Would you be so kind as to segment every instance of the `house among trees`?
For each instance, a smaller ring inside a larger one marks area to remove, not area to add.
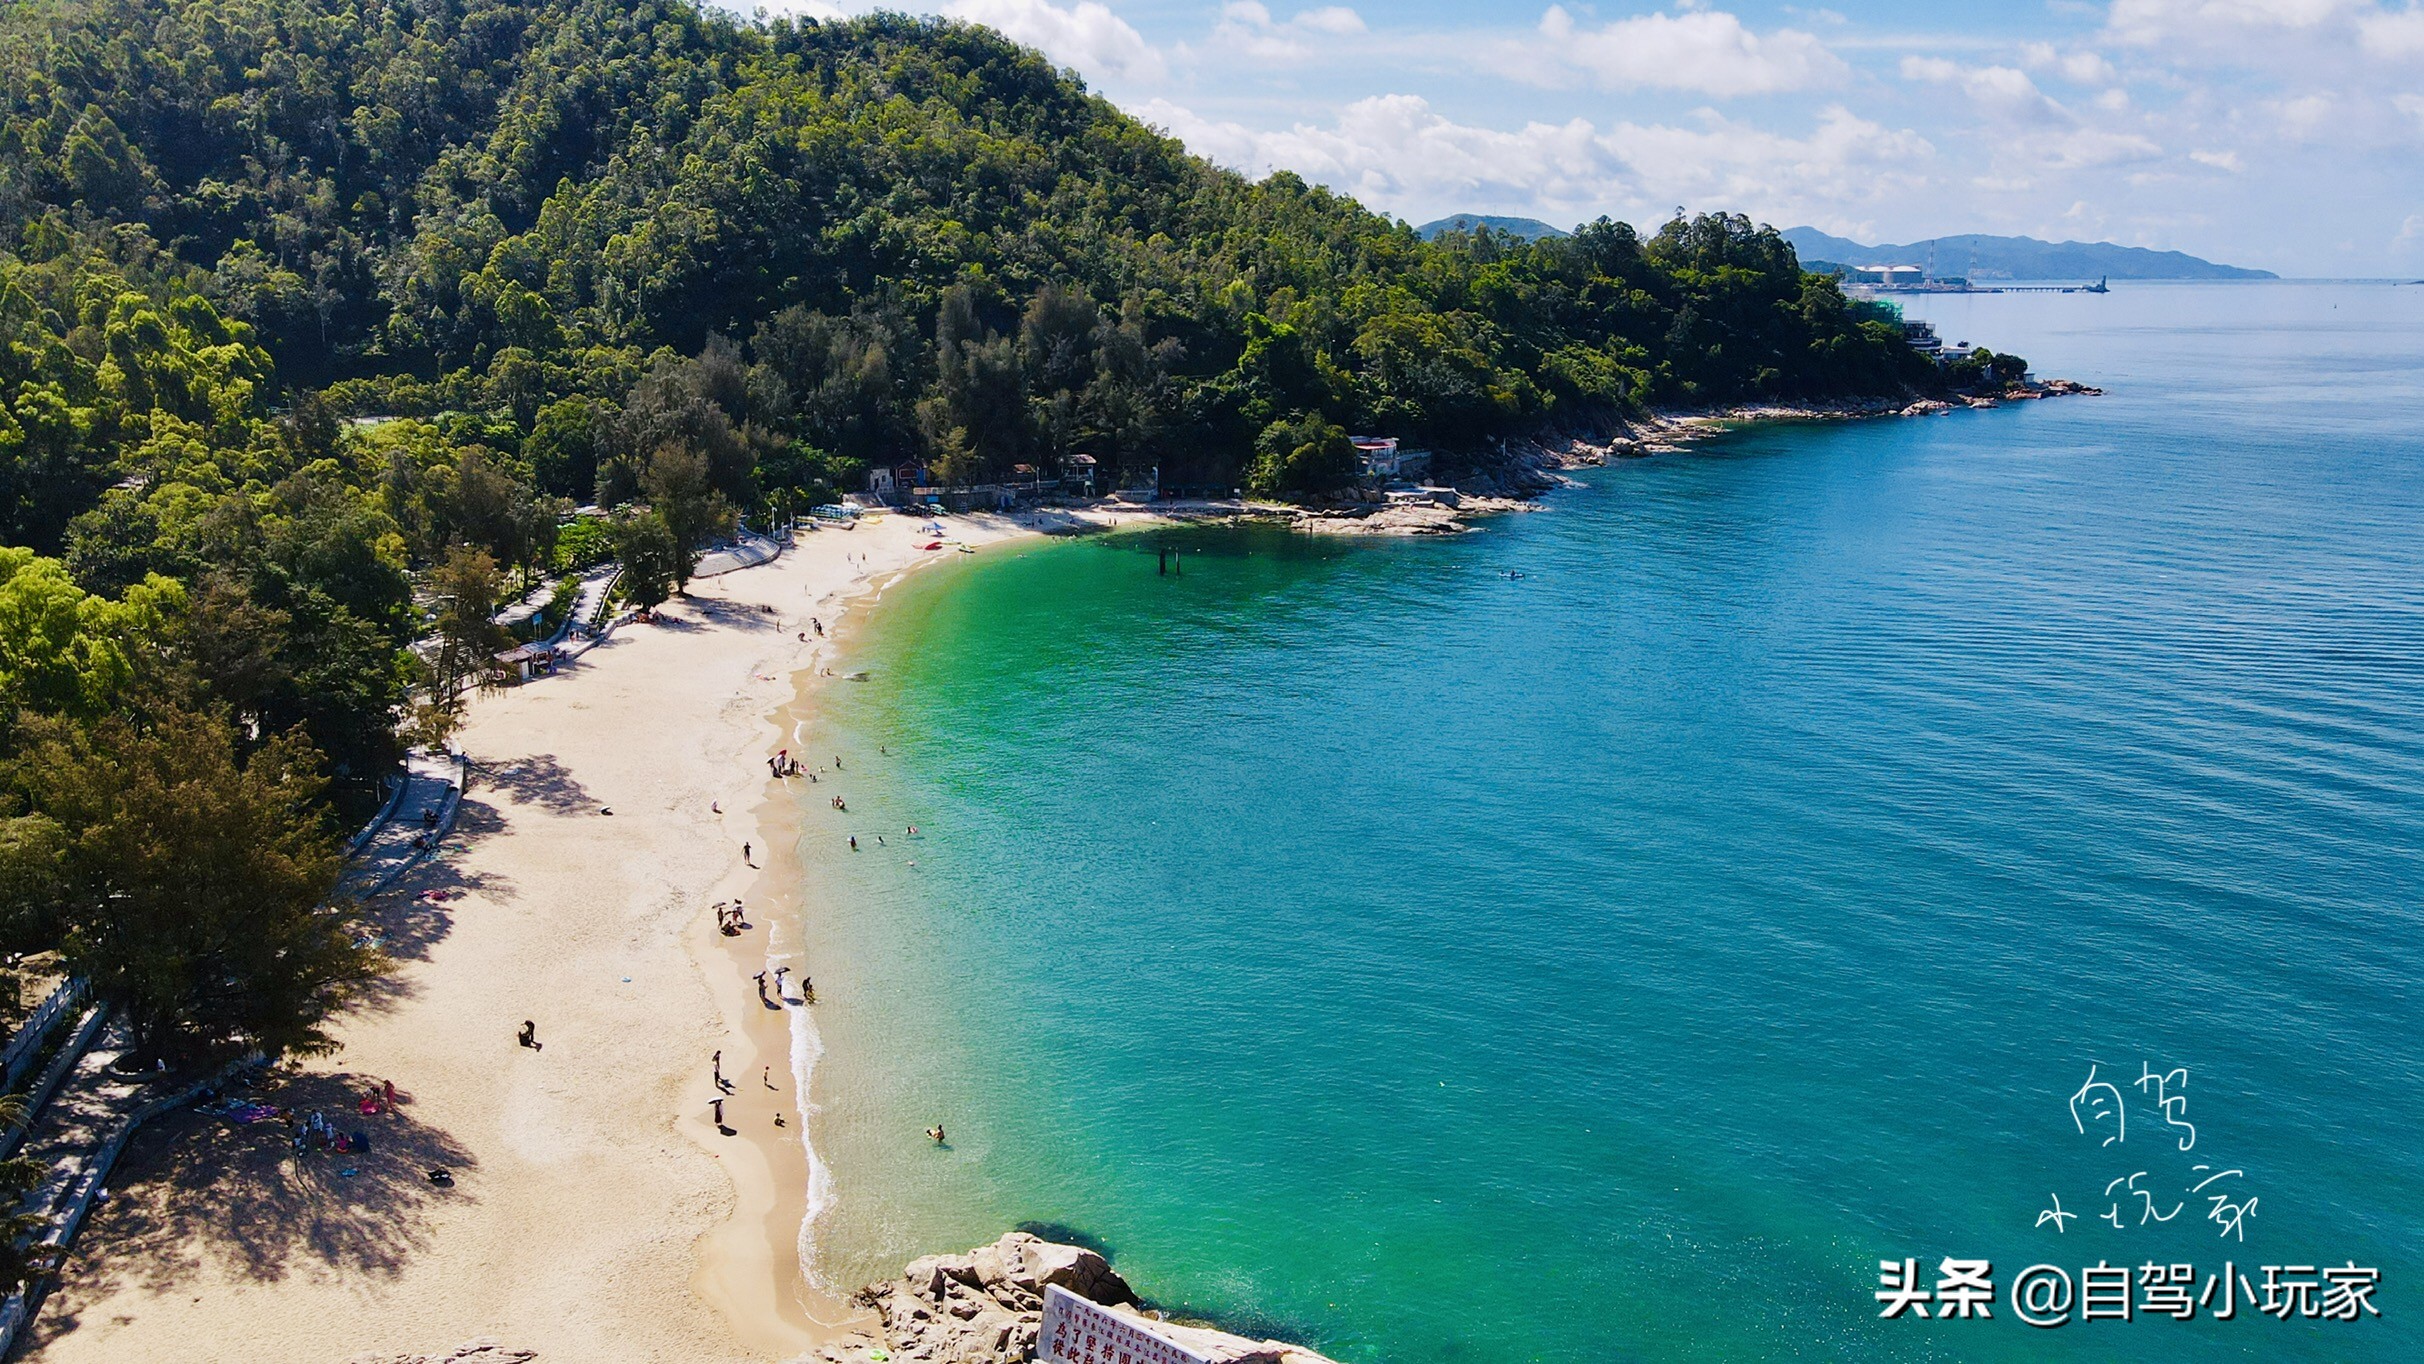
[[[1073,453],[1063,461],[1062,486],[1065,491],[1092,498],[1096,492],[1099,467],[1096,457],[1083,453]]]
[[[1428,472],[1431,459],[1430,451],[1403,449],[1399,438],[1362,435],[1350,436],[1364,477],[1385,480],[1417,477]]]

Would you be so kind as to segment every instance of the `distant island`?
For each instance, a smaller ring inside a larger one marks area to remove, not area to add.
[[[1458,213],[1423,224],[1415,229],[1422,239],[1430,241],[1450,232],[1471,234],[1482,228],[1511,235],[1526,241],[1567,238],[1571,233],[1533,218]]]
[[[1897,264],[1922,266],[1929,278],[2066,280],[2105,278],[2127,280],[2250,280],[2279,278],[2271,272],[2218,264],[2179,252],[2070,241],[2053,243],[2027,237],[1966,234],[1899,244],[1864,244],[1804,226],[1787,229],[1781,235],[1795,247],[1806,269],[1838,274],[1863,265]]]

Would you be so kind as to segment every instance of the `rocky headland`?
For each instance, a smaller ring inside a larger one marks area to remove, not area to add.
[[[965,1254],[922,1257],[909,1263],[901,1277],[861,1289],[856,1301],[872,1309],[879,1323],[853,1337],[821,1348],[809,1357],[830,1364],[1015,1364],[1036,1359],[1046,1288],[1056,1286],[1117,1313],[1193,1355],[1216,1364],[1331,1364],[1323,1356],[1285,1342],[1253,1340],[1205,1326],[1173,1322],[1148,1309],[1102,1255],[1088,1248],[1050,1242],[1028,1233],[1014,1232]]]
[[[1469,529],[1471,517],[1540,509],[1539,496],[1573,483],[1565,471],[1626,459],[1680,452],[1693,443],[1759,423],[1927,416],[2055,397],[2101,395],[2102,389],[2062,379],[2012,385],[1999,393],[1958,395],[1951,399],[1868,399],[1804,405],[1748,405],[1698,412],[1661,412],[1623,421],[1610,428],[1579,434],[1546,434],[1531,440],[1507,441],[1473,459],[1467,470],[1442,484],[1413,489],[1351,488],[1304,506],[1275,504],[1266,510],[1314,533],[1389,535],[1455,534]]]

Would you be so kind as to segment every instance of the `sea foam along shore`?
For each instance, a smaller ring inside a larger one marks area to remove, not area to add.
[[[654,625],[630,625],[551,679],[477,699],[460,738],[475,767],[457,831],[440,854],[372,907],[397,968],[376,993],[339,1021],[340,1054],[281,1069],[279,1102],[344,1111],[364,1083],[391,1079],[409,1098],[394,1116],[370,1120],[373,1149],[359,1158],[291,1157],[278,1124],[241,1127],[191,1114],[147,1130],[120,1169],[118,1190],[89,1225],[38,1328],[34,1358],[66,1364],[230,1359],[302,1364],[436,1352],[478,1335],[595,1364],[792,1359],[850,1321],[858,1309],[801,1281],[800,1235],[812,1179],[796,1091],[813,1051],[789,1065],[795,1009],[761,1008],[751,974],[792,940],[797,881],[782,820],[795,808],[762,761],[786,745],[821,655],[816,630],[913,565],[945,557],[912,519],[894,516],[852,531],[807,533],[775,563],[698,583]],[[980,544],[1031,532],[1020,518],[951,518],[946,538]],[[744,896],[753,930],[734,939],[718,934],[711,904]],[[723,1135],[712,1119],[711,1055],[730,1079]],[[522,1020],[534,1020],[543,1051],[514,1044]],[[431,1167],[451,1170],[452,1188],[428,1183]]]

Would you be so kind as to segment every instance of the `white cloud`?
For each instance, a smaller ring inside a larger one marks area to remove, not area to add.
[[[2320,94],[2311,94],[2298,97],[2266,101],[2263,106],[2274,118],[2281,130],[2290,137],[2304,139],[2329,124],[2337,104],[2331,97]]]
[[[1166,72],[1162,56],[1138,32],[1098,0],[1081,0],[1065,8],[1043,0],[952,0],[943,7],[948,16],[988,25],[1019,42],[1037,48],[1053,59],[1090,77],[1146,82],[1160,80]]]
[[[1728,12],[1692,8],[1677,14],[1655,13],[1620,20],[1596,29],[1582,28],[1561,5],[1551,5],[1538,25],[1541,43],[1527,48],[1517,60],[1538,77],[1548,65],[1587,77],[1603,88],[1684,90],[1721,97],[1794,91],[1840,82],[1850,69],[1812,34],[1790,28],[1757,34]]]
[[[1354,195],[1375,209],[1417,217],[1459,209],[1513,208],[1573,220],[1604,214],[1659,217],[1678,202],[1752,212],[1782,223],[1821,216],[1840,221],[1844,209],[1915,184],[1934,149],[1915,132],[1891,130],[1832,106],[1803,137],[1776,133],[1701,110],[1695,127],[1621,122],[1602,131],[1586,120],[1528,124],[1512,131],[1456,123],[1414,95],[1388,95],[1350,103],[1331,126],[1303,124],[1272,133],[1205,119],[1180,106],[1158,99],[1137,112],[1184,140],[1192,150],[1255,175],[1281,167]]]
[[[2402,94],[2394,97],[2393,104],[2401,112],[2416,120],[2420,125],[2424,125],[2424,95],[2410,94]]]
[[[2225,31],[2312,30],[2369,0],[2114,0],[2108,23],[2116,40],[2144,47],[2209,37]]]
[[[1946,59],[1911,56],[1903,58],[1900,69],[1906,79],[1938,84],[1957,85],[1980,111],[2008,123],[2063,125],[2075,122],[2071,115],[2041,91],[2024,71],[2004,66],[1965,67]]]
[[[2360,21],[2359,29],[2363,47],[2373,55],[2391,59],[2424,57],[2424,8],[2411,8],[2403,12],[2370,15]]]
[[[1351,8],[1336,6],[1305,10],[1283,22],[1276,19],[1267,6],[1256,0],[1232,0],[1222,6],[1220,19],[1212,32],[1213,45],[1262,62],[1297,63],[1314,57],[1314,46],[1305,40],[1312,37],[1341,38],[1367,31],[1361,16]]]
[[[2191,160],[2200,164],[2236,174],[2243,169],[2242,161],[2235,150],[2212,151],[2202,150],[2193,150],[2188,154]]]
[[[2118,72],[2110,62],[2097,53],[2086,50],[2059,51],[2053,43],[2033,42],[2022,47],[2023,64],[2031,71],[2057,73],[2072,84],[2087,86],[2110,86],[2119,80]]]
[[[2151,159],[2162,154],[2159,145],[2139,133],[2093,125],[2044,93],[2024,71],[2006,66],[1965,67],[1944,58],[1906,56],[1899,65],[1902,76],[1912,81],[1957,86],[1990,124],[1993,141],[2003,156],[2033,160],[2053,169],[2075,169]]]
[[[1298,15],[1291,21],[1294,25],[1308,30],[1339,35],[1347,35],[1366,31],[1366,24],[1355,10],[1342,6],[1331,6],[1306,11]]]

